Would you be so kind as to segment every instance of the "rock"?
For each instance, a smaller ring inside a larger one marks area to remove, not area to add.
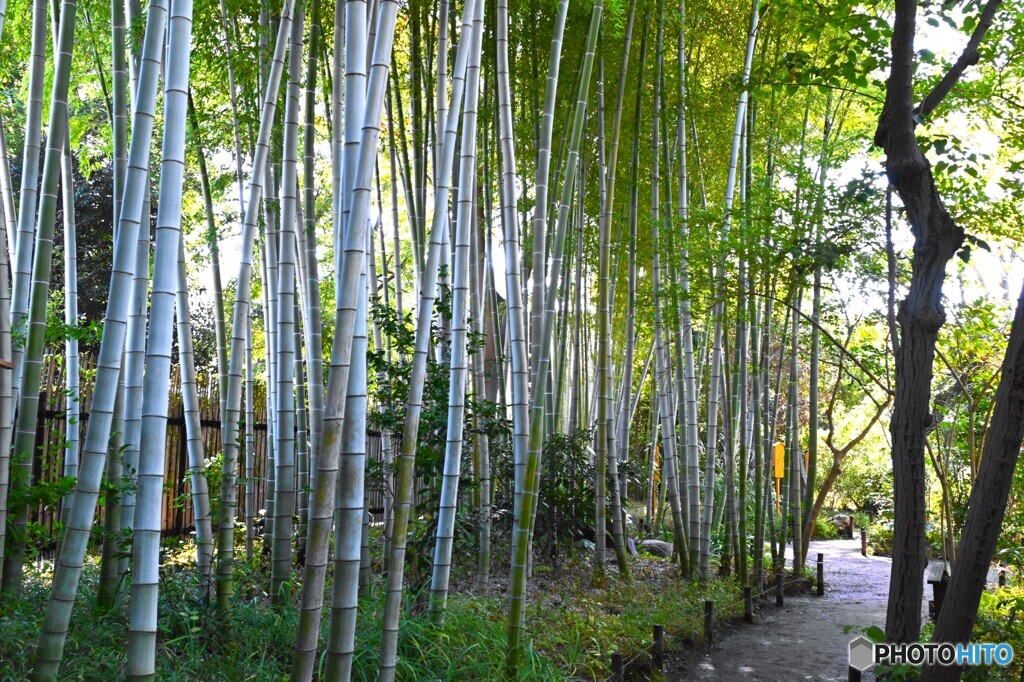
[[[627,538],[627,547],[630,554],[634,556],[638,556],[638,550],[637,552],[635,541],[631,538]]]
[[[836,514],[830,518],[830,522],[836,527],[840,536],[849,538],[853,538],[852,523],[852,516],[845,514]]]
[[[672,557],[673,547],[672,543],[653,539],[642,540],[640,544],[647,552],[655,556],[666,558]]]
[[[576,545],[586,550],[591,552],[595,551],[596,547],[595,543],[590,540],[584,539],[577,542]]]

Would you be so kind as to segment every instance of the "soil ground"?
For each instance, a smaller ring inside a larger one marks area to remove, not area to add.
[[[809,680],[817,682],[844,681],[848,679],[848,643],[856,636],[855,632],[843,633],[847,625],[862,629],[871,626],[884,627],[891,560],[884,557],[860,556],[860,540],[811,542],[808,558],[809,565],[813,566],[818,552],[824,553],[825,596],[786,594],[784,608],[777,608],[771,594],[756,613],[754,625],[740,621],[722,626],[717,630],[715,643],[703,651],[676,651],[669,663],[667,680],[769,681],[773,682]],[[931,598],[931,589],[926,585],[923,616],[927,614],[927,600]],[[934,560],[926,573],[926,579],[941,566]],[[865,673],[864,680],[874,680],[872,673]]]

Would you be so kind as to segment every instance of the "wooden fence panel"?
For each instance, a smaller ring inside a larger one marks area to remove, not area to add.
[[[55,485],[63,476],[67,407],[65,363],[62,353],[50,353],[44,360],[35,453],[33,457],[33,483]],[[179,369],[176,364],[172,368],[166,442],[165,483],[162,507],[162,530],[169,535],[191,531],[193,515],[190,499],[191,485],[189,477],[186,430]],[[200,405],[200,419],[205,456],[208,461],[221,451],[221,427],[216,374],[197,376],[197,389]],[[267,448],[266,397],[262,385],[257,384],[254,393],[254,455],[255,513],[266,508],[266,468]],[[81,386],[79,399],[81,435],[83,441],[87,429],[96,360],[83,354],[80,363]],[[46,504],[41,502],[29,510],[30,521],[41,525],[51,535],[60,514],[60,503]],[[238,519],[244,518],[246,498],[244,493],[245,479],[244,424],[240,434],[243,440],[239,455]],[[378,432],[370,431],[367,436],[367,452],[369,459],[379,463],[383,457],[382,440]],[[367,485],[370,508],[384,508],[382,485]],[[217,496],[218,491],[211,490],[211,495]]]

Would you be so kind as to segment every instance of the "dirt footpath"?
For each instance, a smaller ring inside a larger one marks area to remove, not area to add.
[[[777,608],[771,595],[758,612],[752,625],[740,621],[725,626],[716,633],[716,644],[702,654],[684,656],[672,662],[667,676],[668,680],[777,681],[812,680],[818,682],[847,680],[847,648],[855,633],[844,634],[844,627],[884,627],[891,560],[883,557],[861,557],[859,539],[811,543],[807,562],[813,567],[818,552],[824,553],[826,593],[825,597],[786,595],[784,608]],[[924,609],[926,613],[931,591],[926,588]],[[869,672],[863,679],[875,679]]]

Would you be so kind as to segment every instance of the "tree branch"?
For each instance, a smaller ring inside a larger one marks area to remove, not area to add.
[[[877,407],[876,411],[866,426],[851,440],[844,447],[839,450],[843,458],[864,439],[879,420],[890,403],[891,399],[887,399],[884,403]]]
[[[765,293],[755,295],[773,300],[783,305],[791,310],[796,310],[803,319],[819,331],[842,353],[848,356],[851,360],[867,377],[887,394],[892,396],[894,393],[893,389],[885,384],[872,372],[865,367],[861,361],[842,344],[826,329],[821,325],[815,322],[812,317],[796,309],[794,305],[790,302]]]
[[[965,397],[969,402],[972,401],[971,393],[965,382],[962,378],[952,366],[948,359],[940,348],[936,347],[936,353],[942,362],[947,368]]]
[[[973,33],[967,45],[956,61],[932,90],[914,110],[915,117],[925,118],[931,114],[938,105],[942,102],[959,80],[967,68],[978,63],[980,57],[978,49],[987,32],[992,25],[995,14],[1003,0],[989,0],[983,10]]]
[[[787,86],[792,85],[802,87],[815,87],[829,89],[852,94],[861,97],[875,101],[879,103],[884,103],[884,99],[869,93],[856,89],[823,82],[786,82],[774,80],[766,80],[758,83],[758,85],[765,86]]]

